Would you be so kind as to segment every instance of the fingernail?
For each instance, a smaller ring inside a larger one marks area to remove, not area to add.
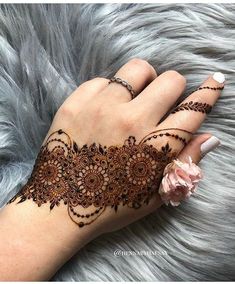
[[[219,83],[224,83],[225,79],[225,77],[223,73],[219,72],[215,72],[213,76],[213,79]]]
[[[202,143],[200,148],[201,152],[201,156],[204,156],[209,152],[213,150],[221,144],[220,140],[217,137],[213,136],[211,137],[203,143]]]

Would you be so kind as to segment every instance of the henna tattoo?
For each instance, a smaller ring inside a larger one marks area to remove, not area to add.
[[[224,88],[224,86],[220,87],[216,87],[204,86],[200,86],[202,87],[198,87],[196,90],[196,91],[204,89],[219,90],[223,90]]]
[[[140,143],[144,143],[151,140],[152,139],[157,139],[158,137],[160,138],[165,136],[167,137],[171,137],[177,140],[178,140],[184,144],[185,147],[187,145],[187,141],[186,138],[184,138],[176,134],[168,133],[170,132],[161,133],[157,135],[155,134],[158,132],[162,132],[162,130],[158,130],[160,131],[155,131],[150,133],[143,138],[142,139],[140,142]],[[182,131],[189,134],[190,135],[192,135],[192,133],[188,131],[181,129],[177,128],[177,130]],[[176,128],[168,128],[163,130],[166,130],[164,131],[176,130]]]
[[[76,142],[72,140],[68,134],[61,129],[51,134],[42,147],[36,159],[32,174],[27,183],[17,195],[11,199],[8,203],[14,202],[17,198],[19,203],[29,200],[33,200],[39,207],[46,203],[50,203],[50,210],[62,203],[66,204],[69,217],[80,227],[90,224],[96,220],[105,210],[107,206],[111,206],[116,212],[121,205],[136,209],[148,203],[153,194],[157,192],[165,166],[171,162],[179,154],[171,147],[171,139],[176,140],[184,145],[187,143],[186,138],[174,133],[176,131],[185,133],[188,138],[191,133],[181,129],[170,128],[152,132],[147,135],[137,144],[135,136],[130,136],[124,142],[123,146],[111,146],[107,147],[100,144],[94,143],[89,146],[85,144],[80,149]],[[161,146],[156,147],[146,142],[152,139],[164,139],[165,139]],[[82,213],[78,210],[82,208]]]
[[[197,102],[189,101],[190,102],[183,103],[177,106],[173,109],[174,110],[170,113],[173,114],[180,111],[189,110],[197,112],[205,113],[207,114],[211,112],[212,108],[212,106],[206,103]],[[198,88],[194,91],[204,90],[202,89],[220,90],[223,90],[225,86],[219,87],[202,86]]]
[[[194,111],[196,112],[200,112],[208,114],[212,109],[212,106],[206,103],[203,103],[190,101],[189,102],[183,103],[176,107],[171,113],[173,114],[179,111],[188,110]]]

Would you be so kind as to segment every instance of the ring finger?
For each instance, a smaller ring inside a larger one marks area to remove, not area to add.
[[[151,82],[158,76],[154,68],[146,61],[138,58],[134,58],[122,66],[114,76],[117,77],[127,82],[132,88],[135,93],[135,96],[140,92]],[[109,100],[113,102],[117,102],[121,103],[130,101],[132,98],[130,91],[125,87],[119,83],[115,82],[112,82],[102,91],[101,96],[104,96],[106,101]]]

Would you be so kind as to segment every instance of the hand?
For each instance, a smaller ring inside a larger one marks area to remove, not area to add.
[[[168,71],[158,76],[152,66],[145,61],[138,59],[132,59],[114,75],[128,82],[138,94],[132,101],[130,93],[123,85],[116,83],[108,84],[109,80],[104,78],[96,78],[82,84],[63,104],[58,111],[43,144],[44,145],[38,157],[32,176],[27,184],[23,189],[11,202],[23,202],[27,199],[41,207],[48,207],[53,212],[54,208],[58,206],[63,209],[65,218],[70,219],[80,227],[90,226],[99,234],[119,229],[157,209],[163,203],[158,193],[158,189],[165,166],[177,157],[184,161],[189,154],[196,164],[200,159],[200,145],[209,138],[211,134],[205,134],[192,139],[192,134],[196,132],[218,98],[224,85],[222,81],[218,82],[211,76],[201,85],[201,89],[197,90],[188,97],[166,117],[162,120],[163,116],[171,109],[184,90],[186,82],[185,78],[176,71]],[[76,230],[84,230],[83,227]]]

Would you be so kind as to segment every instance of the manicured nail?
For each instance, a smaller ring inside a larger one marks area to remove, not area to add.
[[[213,76],[213,79],[219,83],[224,83],[225,79],[225,77],[223,73],[219,72],[215,72]]]
[[[203,157],[204,156],[209,152],[216,148],[217,147],[221,144],[220,140],[217,137],[213,136],[211,137],[203,143],[202,143],[200,148],[201,152],[201,156]]]

